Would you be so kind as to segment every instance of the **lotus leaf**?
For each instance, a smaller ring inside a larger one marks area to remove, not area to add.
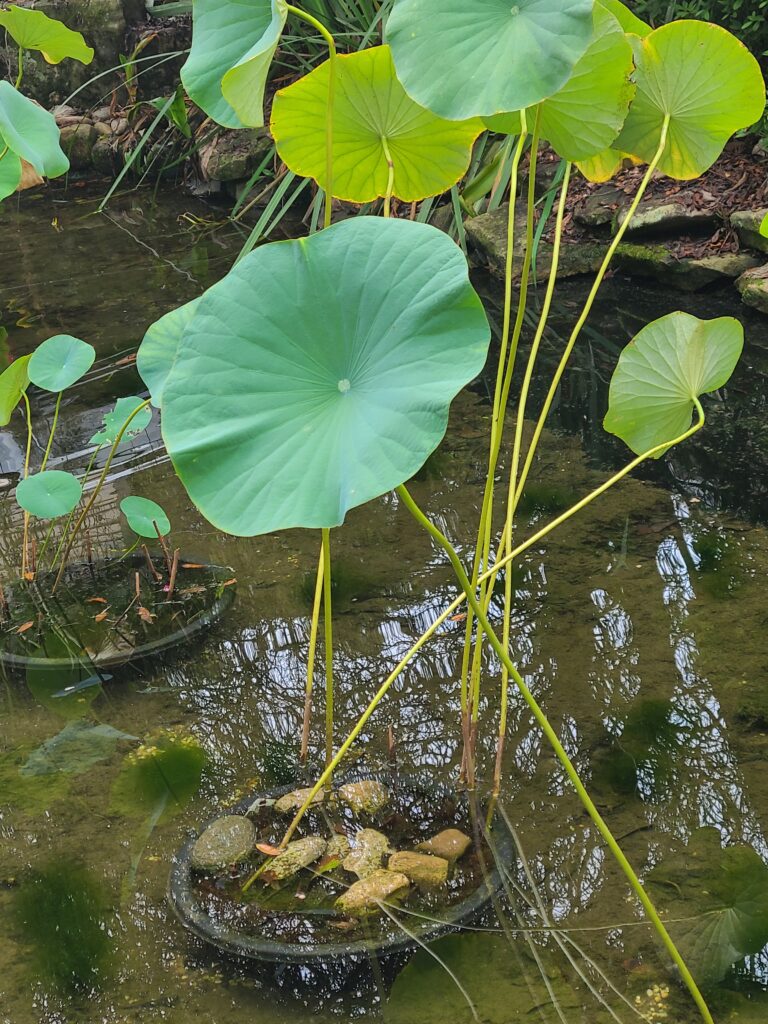
[[[72,474],[57,470],[47,470],[30,476],[19,482],[16,491],[16,499],[21,508],[37,518],[44,519],[52,519],[69,514],[76,507],[82,496],[82,487],[78,479]]]
[[[32,383],[45,390],[56,393],[65,390],[82,377],[91,367],[95,359],[95,350],[91,345],[77,338],[67,335],[58,335],[48,339],[39,346],[32,355],[29,365],[29,377]]]
[[[261,246],[204,295],[186,330],[163,392],[163,432],[168,452],[193,501],[212,524],[229,533],[248,536],[294,526],[327,527],[341,525],[348,510],[390,490],[415,474],[444,435],[451,399],[483,368],[490,334],[482,304],[469,283],[466,258],[448,236],[427,224],[358,216],[307,238]]]
[[[40,51],[48,64],[57,64],[66,58],[73,58],[86,65],[91,63],[94,57],[94,50],[86,44],[82,35],[40,11],[12,6],[0,12],[0,24],[21,48]]]
[[[394,169],[393,194],[406,201],[414,201],[449,190],[467,171],[474,141],[484,126],[478,118],[460,122],[444,120],[412,101],[397,80],[389,47],[381,46],[338,57],[335,61],[336,78],[333,109],[333,195],[351,202],[364,203],[387,194],[389,171],[386,146],[391,154]],[[327,150],[326,121],[330,60],[277,94],[272,109],[271,131],[281,158],[295,174],[314,178],[323,189],[327,189]]]
[[[97,445],[114,444],[120,432],[130,417],[139,407],[144,405],[144,400],[138,397],[132,396],[118,399],[114,408],[104,416],[102,429],[90,439],[90,444]],[[136,414],[123,434],[121,441],[125,441],[141,433],[150,423],[152,414],[150,409],[146,407]]]
[[[120,507],[130,527],[138,536],[148,538],[156,538],[159,532],[161,536],[165,536],[171,531],[171,524],[166,514],[160,505],[149,499],[136,496],[131,496],[121,500]]]
[[[612,14],[618,21],[624,31],[642,37],[646,36],[652,31],[651,26],[644,22],[631,11],[626,6],[621,0],[599,0],[600,4]]]
[[[152,402],[155,407],[160,408],[162,403],[162,393],[165,382],[172,366],[183,331],[192,318],[200,302],[200,297],[171,311],[152,324],[148,330],[139,348],[137,355],[137,370],[149,390]]]
[[[69,168],[69,161],[61,148],[59,129],[52,115],[19,92],[8,81],[0,81],[0,134],[12,153],[30,163],[40,175],[55,177],[65,174]]]
[[[683,312],[673,312],[644,327],[622,352],[610,384],[608,412],[604,421],[604,429],[621,437],[634,452],[640,454],[677,438],[690,427],[695,398],[722,387],[732,374],[743,348],[743,327],[735,318],[725,317],[705,321]]]
[[[554,94],[565,84],[579,58],[583,55],[592,37],[594,0],[474,0],[395,0],[386,28],[386,41],[391,47],[398,77],[413,100],[444,118],[456,120],[527,108]]]
[[[686,20],[665,25],[648,34],[636,49],[636,95],[623,129],[616,143],[616,148],[649,162],[658,150],[665,115],[670,119],[666,146],[658,167],[664,173],[676,179],[691,179],[699,176],[715,162],[729,138],[738,130],[750,126],[760,118],[765,106],[765,86],[760,66],[742,43],[724,29],[712,24]]]
[[[12,415],[20,401],[29,384],[28,367],[31,355],[16,358],[0,375],[0,427],[6,426],[10,421]]]
[[[168,820],[183,809],[198,791],[209,759],[205,750],[192,735],[176,729],[161,729],[150,735],[144,743],[126,756],[111,789],[110,809],[131,817],[142,817],[150,813],[159,814],[159,820]]]
[[[182,81],[189,96],[217,123],[229,128],[259,127],[264,124],[263,103],[267,74],[287,16],[287,6],[284,0],[196,0],[193,7],[193,36],[191,52],[181,72]]]
[[[0,155],[5,151],[5,155],[0,158],[0,201],[15,193],[20,185],[22,176],[22,166],[20,158],[7,147],[1,134],[0,137]]]
[[[29,755],[28,759],[20,769],[20,775],[30,776],[49,775],[57,773],[78,774],[85,772],[91,766],[110,757],[115,750],[117,742],[123,740],[130,741],[138,738],[115,729],[107,724],[94,725],[80,720],[70,721],[56,736],[47,740]]]

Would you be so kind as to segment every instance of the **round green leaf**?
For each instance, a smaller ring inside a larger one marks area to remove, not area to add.
[[[40,11],[14,6],[0,12],[0,24],[21,48],[40,51],[48,64],[57,64],[66,58],[75,59],[84,64],[90,64],[94,57],[94,50],[86,44],[82,35]]]
[[[732,374],[743,348],[743,327],[735,318],[725,317],[705,321],[683,312],[674,312],[644,327],[622,352],[610,384],[609,408],[603,424],[606,430],[619,436],[638,455],[659,445],[673,441],[690,427],[695,398],[722,387]]]
[[[680,21],[663,26],[647,35],[635,49],[637,94],[615,148],[649,162],[658,150],[665,114],[670,117],[667,145],[658,167],[664,173],[676,179],[692,179],[704,173],[720,155],[726,142],[738,130],[750,126],[760,118],[765,106],[765,86],[760,66],[742,43],[720,26],[696,21]]]
[[[181,71],[182,82],[191,99],[219,124],[229,128],[259,127],[264,124],[264,92],[268,71],[287,16],[287,6],[284,0],[195,0],[193,7],[193,35],[191,52]]]
[[[445,118],[456,120],[527,108],[554,94],[564,85],[592,38],[593,0],[410,0],[396,0],[386,26],[386,42],[391,46],[397,74],[407,93],[418,103]]]
[[[138,397],[132,396],[118,399],[114,408],[104,416],[102,430],[93,436],[89,443],[93,445],[113,445],[129,417],[140,407],[144,405],[144,400]],[[149,425],[152,414],[149,408],[145,407],[130,420],[130,424],[122,436],[121,443],[137,435]]]
[[[65,174],[69,169],[69,161],[60,146],[60,134],[54,118],[51,114],[20,93],[8,81],[0,81],[0,132],[11,152],[30,163],[39,174],[52,178]]]
[[[271,243],[255,250],[206,293],[187,328],[163,392],[163,432],[168,452],[192,500],[211,523],[230,534],[250,536],[288,527],[332,527],[342,524],[347,511],[401,484],[420,468],[445,434],[450,400],[483,368],[490,334],[482,304],[470,284],[464,254],[442,231],[418,222],[357,217],[297,241]]]
[[[137,367],[139,374],[149,390],[152,402],[156,408],[160,408],[162,403],[162,390],[174,360],[182,334],[195,313],[200,301],[199,297],[190,302],[166,314],[150,326],[138,350],[137,357]]]
[[[90,344],[69,335],[57,335],[42,343],[32,355],[29,365],[29,377],[32,383],[45,390],[52,392],[60,392],[71,386],[89,370],[95,359],[95,350]]]
[[[67,515],[76,507],[82,496],[82,487],[78,479],[70,473],[54,470],[47,470],[28,477],[19,483],[16,490],[16,500],[23,510],[40,519],[51,519]]]
[[[394,168],[393,194],[408,202],[445,192],[463,176],[469,166],[472,145],[484,126],[478,118],[460,122],[443,120],[412,101],[397,80],[389,46],[380,46],[336,58],[336,77],[334,101],[333,195],[351,202],[364,203],[387,194],[389,170],[384,144],[389,148]],[[326,62],[306,76],[276,94],[272,111],[271,131],[281,158],[293,172],[315,179],[323,189],[327,189],[326,136],[326,115],[330,61]]]
[[[156,538],[159,530],[160,536],[166,536],[171,531],[171,524],[165,512],[160,505],[149,499],[136,496],[131,496],[121,500],[120,507],[131,529],[140,537],[151,538]]]
[[[0,427],[6,426],[10,421],[12,415],[20,401],[29,384],[28,367],[31,356],[24,356],[14,360],[0,375]]]
[[[619,0],[600,0],[600,4],[612,14],[617,20],[625,33],[631,33],[638,36],[643,37],[647,35],[652,31],[651,26],[644,22],[631,11]]]
[[[22,173],[22,167],[20,158],[8,148],[1,134],[0,137],[0,155],[5,149],[5,155],[0,158],[0,201],[15,193],[21,181]]]

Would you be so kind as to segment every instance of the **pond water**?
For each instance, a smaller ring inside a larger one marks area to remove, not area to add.
[[[165,903],[170,857],[198,825],[253,789],[312,778],[324,740],[322,695],[317,696],[309,767],[297,765],[317,536],[301,531],[245,540],[218,535],[192,508],[162,451],[156,421],[122,453],[91,519],[91,543],[106,555],[128,545],[116,506],[128,493],[154,498],[168,511],[185,558],[233,567],[238,600],[209,635],[165,659],[116,670],[108,683],[56,699],[13,672],[3,679],[0,715],[0,1010],[1,1024],[150,1024],[377,1020],[398,1024],[445,1021],[697,1021],[624,883],[524,706],[513,697],[502,804],[518,852],[502,903],[474,927],[417,956],[398,977],[373,968],[344,982],[311,971],[259,973],[221,958],[186,933]],[[748,349],[723,404],[708,402],[710,422],[698,439],[620,487],[520,560],[513,625],[516,659],[635,867],[658,880],[654,892],[685,941],[725,942],[741,911],[713,916],[706,894],[717,876],[733,882],[743,903],[761,903],[767,892],[723,867],[720,844],[746,845],[768,860],[768,688],[765,631],[768,321],[746,315],[732,290],[690,296],[616,279],[607,282],[564,387],[524,502],[530,525],[539,524],[596,485],[627,453],[599,429],[615,355],[642,323],[678,307],[701,316],[731,314],[747,320]],[[223,275],[243,240],[216,210],[183,196],[129,196],[97,216],[91,199],[50,192],[2,210],[0,316],[8,351],[18,357],[55,332],[73,333],[97,346],[98,362],[66,402],[55,462],[80,466],[105,409],[118,397],[142,393],[131,357],[148,324]],[[333,538],[336,579],[337,743],[393,665],[455,594],[449,566],[391,495],[352,512]],[[463,623],[451,620],[415,660],[366,727],[354,755],[366,767],[429,770],[438,781],[455,779],[460,757],[458,669]],[[490,375],[456,400],[447,437],[412,487],[416,500],[465,553],[473,544],[484,473]],[[717,1020],[763,1022],[768,1011],[768,951],[761,951],[711,993]],[[131,783],[138,741],[179,756],[148,794]],[[483,689],[481,775],[492,772],[498,672],[489,660]],[[562,285],[546,353],[557,358],[584,285]],[[22,455],[25,428],[21,419],[0,435],[0,478],[12,486]],[[3,576],[16,571],[21,523],[0,504],[0,560]],[[498,319],[498,290],[478,277],[491,316]],[[53,409],[36,401],[39,445]]]

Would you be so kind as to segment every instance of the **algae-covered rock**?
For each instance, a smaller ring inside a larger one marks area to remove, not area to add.
[[[471,845],[471,838],[456,828],[451,828],[442,831],[433,837],[417,845],[416,850],[425,852],[452,862],[463,856]]]
[[[449,864],[448,860],[431,854],[405,851],[399,851],[390,856],[388,863],[388,870],[405,874],[411,882],[423,888],[435,888],[445,885],[447,881]]]
[[[325,862],[338,861],[340,864],[350,853],[352,848],[349,840],[345,835],[337,834],[328,840],[323,857]]]
[[[285,814],[299,810],[304,804],[312,791],[312,786],[291,791],[278,799],[274,805],[274,811],[279,814]],[[324,793],[321,789],[316,795],[312,802],[312,805],[321,804],[324,798]]]
[[[407,894],[409,887],[409,880],[404,874],[380,868],[355,883],[337,899],[335,906],[342,913],[358,916],[374,913],[380,910],[380,903],[397,901]]]
[[[373,829],[362,829],[354,838],[354,847],[352,851],[343,861],[343,866],[346,870],[358,875],[361,880],[381,868],[384,856],[390,852],[389,840],[381,833]]]
[[[338,790],[338,796],[357,814],[363,813],[371,815],[376,813],[388,804],[390,797],[388,788],[378,781],[367,779],[342,785]]]
[[[760,227],[768,210],[762,209],[751,211],[738,211],[731,214],[730,223],[735,230],[742,245],[768,253],[768,239],[760,233]]]
[[[200,149],[200,165],[205,180],[230,181],[241,181],[250,177],[273,144],[264,129],[240,130],[222,131],[210,142]]]
[[[191,858],[192,867],[199,871],[213,871],[220,870],[246,859],[253,849],[256,841],[256,830],[250,819],[237,815],[229,815],[216,820],[199,836],[192,849]]]
[[[736,282],[736,286],[744,303],[763,313],[768,313],[768,265],[760,267],[752,268],[745,271]]]
[[[83,122],[67,125],[61,128],[61,147],[69,159],[72,170],[83,170],[90,167],[92,152],[97,135],[93,124]]]
[[[615,267],[631,276],[649,277],[667,285],[691,292],[699,290],[711,284],[735,279],[758,262],[752,255],[745,253],[729,254],[714,254],[699,258],[686,257],[678,259],[665,244],[641,244],[624,242],[618,246],[614,260]]]
[[[262,875],[263,880],[268,882],[281,881],[290,877],[311,864],[322,856],[326,848],[326,840],[318,836],[309,836],[289,843],[285,850],[273,858]]]
[[[627,237],[638,236],[666,237],[683,234],[687,235],[702,231],[710,232],[716,227],[716,217],[711,211],[686,207],[680,203],[672,200],[664,202],[650,200],[640,204],[627,229]],[[626,208],[619,208],[614,216],[613,225],[614,234],[617,231],[626,213]]]

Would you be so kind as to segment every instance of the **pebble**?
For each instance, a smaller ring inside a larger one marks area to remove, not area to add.
[[[388,870],[406,875],[411,882],[423,888],[437,888],[446,884],[448,875],[449,863],[447,859],[429,854],[402,851],[394,853],[388,860]]]
[[[299,810],[301,808],[312,791],[311,787],[294,790],[277,799],[274,804],[274,811],[279,814],[285,814],[290,812]],[[313,800],[313,805],[320,804],[323,802],[324,794],[322,790],[318,792]]]
[[[409,879],[403,874],[380,868],[364,878],[356,882],[336,900],[335,906],[340,912],[359,916],[380,911],[380,901],[395,900],[407,894],[409,887]]]
[[[289,843],[285,850],[272,859],[262,875],[263,880],[267,882],[281,881],[290,877],[311,864],[324,854],[326,847],[326,840],[318,836],[309,836]]]
[[[217,819],[198,837],[192,849],[191,860],[193,869],[200,871],[212,871],[221,870],[248,857],[255,845],[257,834],[253,823],[247,818],[237,815],[229,815]]]
[[[386,806],[390,799],[388,788],[378,781],[369,779],[342,785],[338,790],[338,796],[356,813],[374,814]]]
[[[471,845],[471,838],[457,829],[447,829],[426,841],[418,844],[416,850],[443,858],[452,862],[463,856]]]
[[[358,878],[363,879],[381,869],[383,857],[390,852],[389,841],[385,835],[373,829],[362,829],[353,839],[354,846],[351,853],[343,860],[342,865],[344,869],[358,875]]]

